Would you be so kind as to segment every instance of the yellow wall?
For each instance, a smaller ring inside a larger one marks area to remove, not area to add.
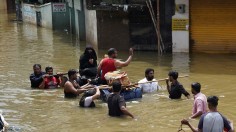
[[[234,0],[190,0],[190,35],[192,51],[195,52],[218,53],[236,53],[236,9],[236,1]]]

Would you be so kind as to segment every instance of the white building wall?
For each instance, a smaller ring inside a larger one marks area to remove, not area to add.
[[[37,25],[36,16],[36,11],[42,12],[41,13],[41,17],[42,17],[41,21],[42,27],[44,27],[52,29],[52,10],[51,3],[48,3],[43,5],[37,6],[30,4],[23,4],[22,9],[22,13],[23,21],[29,23]]]
[[[85,30],[86,28],[86,43],[92,45],[94,47],[98,47],[97,31],[97,23],[96,10],[87,10],[87,8],[84,8],[85,12],[85,24],[86,22],[85,26],[86,24]],[[85,1],[84,4],[85,6],[83,7],[86,7],[86,5]]]
[[[80,0],[74,0],[74,6],[75,10],[81,10],[81,5]],[[67,0],[69,8],[70,7],[72,7],[73,3],[73,1],[71,0]]]
[[[23,4],[22,7],[22,13],[23,21],[29,23],[37,25],[35,24],[37,24],[36,19],[36,9],[35,5],[27,4]]]
[[[44,27],[52,29],[52,8],[51,3],[50,3],[40,6],[40,8],[42,19],[42,27]]]
[[[75,10],[81,10],[81,5],[80,0],[74,0],[74,6]]]
[[[183,4],[185,5],[185,11],[184,13],[180,13],[177,9],[175,12],[175,14],[172,18],[172,20],[175,19],[188,21],[188,22],[184,27],[187,29],[183,30],[173,30],[173,20],[172,23],[172,42],[173,40],[172,52],[189,52],[189,0],[175,0],[176,5]]]
[[[78,14],[78,10],[81,10],[81,4],[80,0],[74,0],[74,5],[75,19],[75,27],[76,35],[79,39],[79,21]],[[71,9],[73,6],[73,1],[71,0],[67,0],[68,4],[68,5]]]
[[[80,0],[74,0],[75,16],[75,21],[76,35],[78,39],[79,37],[79,21],[78,14],[78,10],[81,10],[81,5]]]

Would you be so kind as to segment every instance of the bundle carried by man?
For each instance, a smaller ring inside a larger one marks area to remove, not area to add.
[[[131,83],[128,77],[126,72],[122,71],[112,71],[114,72],[109,72],[104,75],[106,76],[104,76],[107,81],[108,85],[113,85],[111,84],[115,81],[119,81],[122,85],[123,86],[127,86],[131,85]]]

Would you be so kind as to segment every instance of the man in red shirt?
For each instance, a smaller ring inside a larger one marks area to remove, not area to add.
[[[40,89],[50,89],[57,88],[61,86],[61,74],[59,73],[57,73],[57,76],[54,76],[53,73],[53,68],[51,67],[46,67],[45,69],[46,73],[47,74],[43,75],[43,81],[39,86]]]
[[[114,48],[110,48],[108,51],[108,58],[106,58],[102,59],[98,67],[98,76],[100,76],[102,81],[102,84],[107,84],[106,79],[105,81],[105,77],[104,77],[107,72],[111,72],[116,70],[118,68],[124,67],[128,66],[132,59],[133,54],[133,50],[131,47],[129,50],[129,55],[128,59],[124,62],[116,59],[118,55],[117,52],[118,51]],[[100,75],[101,73],[101,77]]]

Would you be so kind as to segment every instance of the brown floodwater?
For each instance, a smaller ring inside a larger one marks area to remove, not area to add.
[[[13,127],[18,128],[17,131],[36,132],[69,131],[67,132],[80,131],[84,132],[91,131],[131,131],[144,131],[150,132],[154,131],[163,132],[177,132],[181,119],[189,117],[191,114],[193,99],[187,100],[183,95],[181,100],[172,100],[168,99],[168,94],[165,88],[165,82],[159,82],[163,89],[153,94],[145,94],[142,99],[134,101],[127,102],[127,107],[138,119],[133,121],[130,117],[124,118],[112,118],[107,115],[107,104],[99,100],[96,103],[96,108],[92,109],[79,108],[79,99],[69,100],[63,98],[63,89],[49,90],[39,90],[30,88],[29,76],[32,71],[32,65],[35,63],[40,63],[44,69],[47,66],[54,66],[54,72],[67,72],[67,70],[72,68],[79,69],[79,58],[85,48],[86,43],[77,41],[74,37],[64,32],[56,32],[49,29],[37,27],[33,25],[29,24],[11,21],[15,16],[0,12],[0,110],[2,110],[7,122]],[[127,72],[131,81],[136,82],[144,77],[144,70],[149,67],[155,68],[155,78],[159,79],[166,78],[169,70],[177,70],[180,75],[190,75],[187,77],[178,79],[190,93],[190,83],[197,81],[202,84],[202,92],[208,96],[213,95],[219,96],[219,111],[223,113],[229,119],[236,121],[236,106],[234,101],[236,100],[235,92],[236,84],[235,80],[236,66],[236,58],[235,54],[186,54],[182,53],[178,54],[168,54],[160,56],[155,52],[147,52],[135,51],[133,61],[129,66],[122,69]],[[119,51],[119,58],[125,60],[128,55],[128,48],[127,51]],[[99,49],[98,54],[100,60],[107,51]],[[199,119],[190,121],[196,126]],[[184,126],[184,131],[190,131],[190,129]]]

